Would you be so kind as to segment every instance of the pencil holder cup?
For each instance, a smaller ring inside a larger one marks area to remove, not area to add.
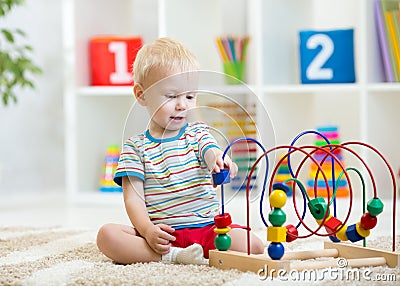
[[[225,77],[225,82],[228,84],[240,84],[243,80],[244,82],[245,66],[245,62],[241,61],[241,62],[234,61],[230,61],[228,62],[224,62],[223,65],[223,69],[226,76]]]

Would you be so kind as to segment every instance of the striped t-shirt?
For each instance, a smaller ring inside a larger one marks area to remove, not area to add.
[[[218,213],[218,202],[215,189],[212,185],[209,171],[203,159],[206,150],[212,147],[218,148],[216,141],[210,133],[207,125],[201,122],[193,122],[185,125],[176,137],[162,139],[158,139],[151,136],[148,130],[146,132],[130,138],[125,142],[123,148],[115,175],[114,180],[118,185],[122,185],[122,176],[135,176],[144,181],[144,189],[145,201],[148,213],[152,222],[156,224],[162,223],[167,224],[177,229],[189,227],[199,227],[213,223],[214,216]]]

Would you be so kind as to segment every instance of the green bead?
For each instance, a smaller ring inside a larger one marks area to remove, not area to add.
[[[382,201],[378,198],[372,198],[367,204],[367,209],[371,216],[376,216],[382,213],[384,205]]]
[[[214,240],[214,244],[217,249],[221,251],[225,251],[229,249],[231,245],[231,238],[229,235],[225,234],[220,234],[216,236]]]
[[[322,220],[324,217],[326,212],[327,212],[326,217],[328,217],[330,213],[324,198],[320,197],[318,197],[313,199],[308,202],[308,206],[310,210],[311,213],[316,220]]]
[[[286,215],[284,211],[282,209],[278,208],[274,208],[269,214],[269,220],[273,226],[281,226],[285,223],[286,219]]]

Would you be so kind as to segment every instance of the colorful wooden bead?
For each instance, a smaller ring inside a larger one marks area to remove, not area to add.
[[[319,224],[317,225],[321,225],[323,221],[325,223],[327,221],[333,216],[331,215],[330,215],[325,218],[325,222],[323,219],[317,220],[315,221]]]
[[[215,172],[212,174],[213,182],[216,185],[220,185],[225,184],[230,182],[230,180],[229,169],[224,169],[219,172],[220,173],[215,173]]]
[[[268,253],[272,260],[277,260],[281,259],[284,254],[284,247],[282,243],[276,243],[272,242],[268,247]]]
[[[280,182],[276,182],[278,183],[274,183],[272,187],[273,190],[281,190],[285,192],[285,194],[290,194],[288,193],[292,192],[291,188],[285,184]]]
[[[298,231],[296,227],[291,224],[287,225],[286,226],[287,231],[286,236],[286,242],[291,242],[297,239],[298,235]]]
[[[359,221],[357,224],[356,222],[356,230],[359,235],[365,238],[366,236],[367,238],[370,234],[370,230],[368,229],[364,229],[361,225]]]
[[[372,198],[367,204],[367,209],[371,216],[376,216],[382,213],[384,205],[382,201],[378,198]]]
[[[369,215],[371,214],[369,213],[364,213],[361,218],[360,222],[361,226],[365,229],[371,229],[375,227],[377,223],[377,217]]]
[[[330,238],[329,239],[333,242],[337,243],[341,241],[336,237],[332,235],[328,237]]]
[[[217,249],[221,251],[225,251],[229,249],[231,245],[231,237],[226,234],[220,234],[216,236],[214,240],[214,244]]]
[[[337,228],[341,225],[342,225],[342,222],[335,217],[331,216],[330,218],[325,221],[324,226],[327,232],[327,233],[331,234],[334,233]]]
[[[287,231],[286,227],[281,227],[269,226],[267,229],[267,240],[273,242],[282,242],[286,241],[286,231]]]
[[[268,218],[269,220],[273,226],[281,226],[285,223],[286,219],[286,215],[284,211],[282,209],[278,208],[274,208],[269,214]]]
[[[228,233],[231,229],[230,227],[226,227],[224,228],[215,228],[214,231],[215,233],[220,234],[224,234]]]
[[[358,233],[356,228],[356,224],[354,224],[347,227],[346,234],[348,238],[351,242],[356,242],[361,240],[365,237],[363,237],[359,234]]]
[[[270,203],[270,205],[274,208],[282,208],[286,203],[287,197],[285,192],[281,190],[274,190],[270,195],[269,199]]]
[[[336,232],[336,238],[337,238],[341,241],[347,241],[348,239],[346,232],[348,227],[346,226],[348,225],[344,225],[340,230]],[[339,226],[336,230],[337,230],[341,227]]]
[[[225,212],[224,214],[219,214],[214,217],[214,223],[217,228],[223,228],[229,226],[231,223],[232,225],[232,220],[230,214]]]
[[[324,198],[322,197],[318,197],[313,199],[308,202],[308,206],[310,210],[311,213],[316,220],[322,220],[326,214],[328,217],[330,213]]]

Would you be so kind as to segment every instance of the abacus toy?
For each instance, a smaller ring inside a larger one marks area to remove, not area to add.
[[[309,169],[309,179],[307,182],[307,192],[310,194],[314,194],[315,190],[315,185],[316,183],[317,196],[325,197],[326,190],[322,175],[320,175],[316,181],[315,178],[316,178],[315,174],[319,169],[313,164],[311,164]],[[338,171],[335,178],[337,186],[336,197],[348,197],[349,193],[347,182],[344,178],[338,181],[338,176],[340,172],[340,167],[336,161],[333,165],[329,164],[322,164],[322,168],[329,177],[331,168],[336,168]],[[330,140],[330,144],[340,144],[339,132],[339,128],[336,126],[327,125],[329,126],[323,126],[317,127],[317,131],[322,134]],[[315,146],[323,146],[327,144],[323,137],[315,134]],[[327,155],[323,152],[316,151],[313,155],[315,159],[319,162]],[[341,160],[342,164],[344,165],[342,156],[343,150],[340,148],[336,148],[333,152],[338,159]],[[327,183],[331,183],[335,180],[331,180]],[[332,192],[330,194],[332,197]]]
[[[120,154],[119,147],[116,145],[111,145],[109,146],[108,146],[106,155],[104,161],[103,166],[103,170],[100,182],[100,186],[99,190],[102,192],[122,192],[122,188],[116,184],[113,180],[116,168],[117,168]]]
[[[268,254],[256,255],[250,254],[249,200],[250,184],[247,180],[246,192],[247,232],[247,253],[243,253],[229,250],[226,243],[219,242],[220,238],[214,240],[217,250],[209,250],[209,265],[222,269],[236,269],[244,271],[252,271],[257,273],[266,267],[277,271],[281,269],[288,271],[294,269],[298,270],[337,267],[338,259],[322,261],[306,261],[304,260],[320,257],[339,257],[347,259],[347,266],[356,267],[386,265],[396,267],[400,265],[400,253],[395,253],[396,221],[396,182],[393,170],[388,162],[380,152],[372,146],[362,142],[346,142],[338,144],[331,144],[325,136],[317,131],[309,130],[299,134],[290,145],[276,146],[266,151],[258,141],[250,138],[241,138],[234,141],[228,146],[223,155],[225,156],[230,147],[237,142],[243,140],[256,142],[262,149],[264,153],[256,160],[247,177],[251,178],[259,162],[265,158],[266,162],[266,169],[263,187],[260,198],[260,217],[267,228]],[[360,155],[350,147],[364,147],[373,152],[383,161],[388,170],[393,186],[392,251],[379,250],[366,247],[366,240],[372,229],[376,227],[378,215],[382,213],[384,206],[381,200],[378,196],[376,183],[372,171]],[[315,182],[322,177],[327,193],[322,197],[318,191],[315,183],[313,199],[299,179],[300,170],[307,160],[316,165]],[[285,253],[284,243],[289,243],[295,240],[314,236],[329,237],[331,241],[324,241],[324,249],[307,251]],[[347,224],[352,209],[353,199],[353,187],[349,175],[350,171],[355,173],[361,181],[363,200],[363,213],[357,223]],[[337,156],[338,150],[351,153],[361,163],[369,177],[373,191],[373,196],[366,204],[366,183],[362,173],[354,167],[345,167]],[[345,177],[349,191],[349,208],[346,216],[343,221],[337,218],[336,205],[337,183]],[[267,185],[268,169],[269,165],[268,154],[282,150],[288,151],[278,161],[272,172],[269,182],[269,204],[271,209],[268,216],[269,226],[263,215],[265,190]],[[228,226],[231,222],[229,214],[224,212],[224,192],[222,183],[221,188],[221,203],[222,213],[215,217],[218,234],[225,235],[229,230]],[[312,133],[316,134],[325,140],[327,144],[322,146],[294,146],[296,142],[301,136]],[[287,219],[286,214],[283,210],[284,206],[288,207],[286,194],[291,189],[293,193],[292,204],[299,221],[296,225],[290,224],[284,225]],[[283,182],[276,183],[274,179],[281,164],[287,161],[288,168],[291,176]],[[304,221],[307,211],[311,214],[317,224],[316,229],[312,229]],[[303,156],[295,171],[291,163],[291,157],[295,153]],[[296,195],[299,191],[303,199],[303,214],[298,213]],[[332,168],[328,177],[324,164],[336,165],[340,168]],[[299,234],[299,227],[303,227],[309,232],[303,235]],[[317,152],[321,156],[320,160],[316,160],[313,155]],[[363,241],[363,246],[351,243]],[[339,171],[339,176],[334,175]]]

